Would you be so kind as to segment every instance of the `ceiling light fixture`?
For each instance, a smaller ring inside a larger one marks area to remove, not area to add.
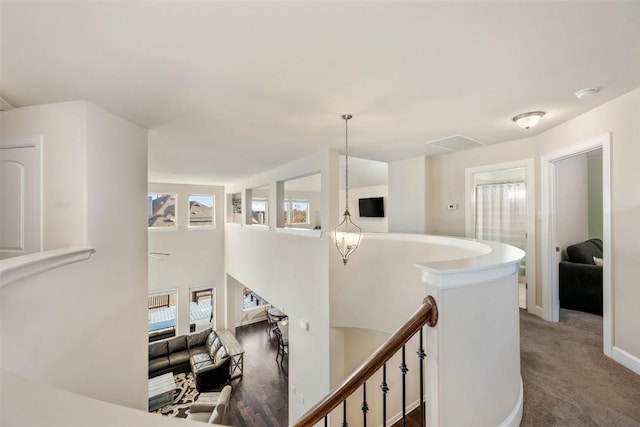
[[[361,228],[352,222],[349,211],[348,194],[349,189],[348,172],[348,122],[353,116],[349,114],[345,114],[341,116],[345,123],[345,209],[342,220],[334,230],[332,236],[335,242],[336,246],[342,257],[343,264],[346,266],[350,255],[357,249],[362,237]]]
[[[519,114],[511,119],[520,127],[524,129],[528,129],[536,125],[540,120],[546,113],[542,111],[533,111],[535,112],[530,112]]]
[[[575,96],[580,100],[588,98],[596,94],[601,89],[597,88],[585,88],[579,90],[575,92]]]

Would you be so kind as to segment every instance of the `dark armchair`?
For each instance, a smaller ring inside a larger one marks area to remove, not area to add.
[[[564,308],[602,315],[603,299],[603,281],[602,266],[596,265],[594,257],[602,259],[602,241],[598,239],[591,239],[584,242],[567,247],[568,261],[562,261],[559,265],[559,292],[560,306]]]

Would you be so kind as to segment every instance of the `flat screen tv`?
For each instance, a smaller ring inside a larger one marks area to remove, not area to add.
[[[359,217],[384,217],[384,197],[376,197],[372,198],[359,198]]]

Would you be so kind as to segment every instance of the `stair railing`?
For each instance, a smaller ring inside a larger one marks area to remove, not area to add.
[[[348,426],[346,415],[346,399],[363,385],[363,398],[362,409],[364,421],[363,425],[366,427],[368,406],[366,396],[366,381],[379,370],[383,368],[383,381],[381,388],[383,393],[383,416],[382,425],[386,426],[387,421],[386,406],[386,394],[388,390],[386,382],[386,362],[402,349],[403,402],[402,413],[403,425],[406,425],[406,383],[405,344],[415,335],[419,333],[419,346],[418,355],[420,359],[420,398],[419,402],[420,410],[421,427],[424,427],[424,359],[426,355],[423,346],[423,329],[425,325],[433,327],[437,324],[438,318],[437,304],[432,296],[426,296],[418,310],[401,327],[346,379],[337,387],[295,422],[292,427],[310,427],[315,425],[323,419],[325,427],[328,422],[328,414],[342,403],[343,407],[343,419],[342,426]]]

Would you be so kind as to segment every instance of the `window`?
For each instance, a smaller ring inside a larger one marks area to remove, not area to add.
[[[148,322],[149,340],[152,341],[175,336],[176,330],[176,311],[177,293],[174,291],[163,291],[159,292],[150,293],[148,297]]]
[[[309,201],[305,200],[285,200],[284,204],[285,216],[285,224],[309,224]]]
[[[241,223],[242,206],[241,197],[241,193],[227,194],[227,222],[237,223]]]
[[[176,205],[176,194],[148,194],[148,227],[156,229],[165,228],[177,228]]]
[[[253,309],[257,307],[262,307],[271,305],[265,300],[257,294],[250,289],[244,286],[243,291],[243,305],[242,310],[248,310]]]
[[[210,195],[189,195],[189,227],[206,227],[213,228],[214,226],[213,218],[214,208],[214,196]]]
[[[191,287],[190,292],[191,297],[190,302],[190,324],[195,326],[195,330],[202,330],[208,328],[213,322],[214,316],[215,289],[210,285]]]
[[[252,224],[264,225],[268,225],[268,201],[265,199],[254,198],[252,201]]]

